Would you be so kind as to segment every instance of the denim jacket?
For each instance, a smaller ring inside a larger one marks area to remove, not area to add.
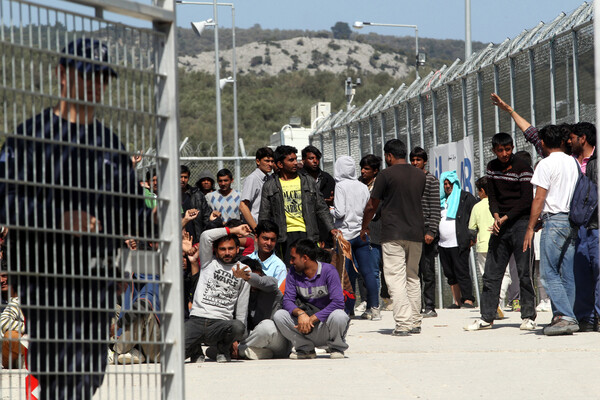
[[[333,230],[333,223],[327,206],[322,195],[318,189],[314,180],[307,175],[299,174],[301,184],[302,196],[302,212],[308,240],[319,241],[319,230],[317,219],[320,219],[323,225],[327,227],[328,231]],[[259,220],[268,220],[273,222],[279,226],[280,230],[278,242],[285,242],[287,239],[287,227],[282,190],[278,175],[275,174],[272,179],[267,180],[264,184],[262,189],[260,210],[259,215]]]

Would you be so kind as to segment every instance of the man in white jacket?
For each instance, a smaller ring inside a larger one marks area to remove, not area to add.
[[[217,349],[216,362],[230,362],[230,348],[233,342],[241,340],[245,334],[249,294],[249,284],[242,279],[234,276],[234,270],[249,268],[238,261],[239,242],[238,235],[247,237],[250,233],[249,225],[241,225],[234,228],[216,228],[203,232],[200,239],[200,252],[201,268],[199,280],[194,295],[190,317],[185,324],[185,357],[190,358],[192,362],[204,361],[204,356],[201,345],[216,345]]]
[[[356,267],[362,276],[367,290],[367,309],[361,317],[365,319],[380,320],[379,299],[379,288],[377,283],[378,263],[371,251],[370,241],[368,235],[365,241],[361,240],[360,233],[363,217],[363,212],[370,196],[369,190],[366,185],[358,181],[355,160],[349,156],[341,156],[336,162],[334,168],[334,175],[336,182],[334,206],[330,211],[336,220],[334,225],[351,244],[354,262]],[[348,259],[345,266],[351,283],[354,290],[357,273]],[[346,312],[350,313],[354,307],[354,300],[346,302]]]

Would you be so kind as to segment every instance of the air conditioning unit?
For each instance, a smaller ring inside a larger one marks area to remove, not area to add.
[[[331,112],[331,103],[329,102],[318,102],[311,107],[311,127],[315,127],[314,126],[315,121],[319,118],[323,118],[329,116]]]

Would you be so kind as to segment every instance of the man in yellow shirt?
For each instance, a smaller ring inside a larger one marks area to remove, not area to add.
[[[291,146],[282,145],[277,147],[274,153],[274,160],[278,170],[273,179],[266,180],[262,189],[259,221],[268,220],[278,225],[281,233],[275,250],[277,255],[284,260],[285,264],[289,267],[290,251],[290,245],[298,239],[307,238],[315,242],[319,240],[319,232],[318,219],[332,235],[336,235],[338,230],[334,229],[330,213],[321,193],[318,189],[314,179],[310,176],[298,174],[297,155],[297,149]]]

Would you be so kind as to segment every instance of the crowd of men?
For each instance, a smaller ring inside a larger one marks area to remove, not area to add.
[[[512,258],[523,330],[536,330],[536,293],[531,277],[538,275],[551,305],[553,320],[544,330],[545,335],[561,335],[598,330],[599,301],[598,226],[596,210],[582,222],[575,222],[573,205],[585,175],[593,192],[597,184],[596,131],[592,123],[549,125],[538,131],[493,93],[492,102],[510,115],[542,157],[534,170],[529,153],[515,155],[512,136],[501,132],[491,138],[494,158],[476,184],[479,200],[462,188],[456,171],[445,171],[438,179],[427,170],[428,153],[418,146],[409,151],[402,140],[393,139],[384,144],[385,161],[370,153],[360,160],[360,175],[354,159],[346,155],[335,160],[333,177],[320,168],[322,153],[312,145],[299,151],[292,146],[264,147],[256,151],[256,170],[244,179],[242,193],[232,189],[233,176],[230,170],[203,171],[190,186],[191,170],[183,164],[180,168],[181,208],[185,327],[185,357],[191,361],[276,358],[315,359],[317,348],[325,348],[331,359],[343,359],[348,348],[346,337],[351,317],[380,321],[383,304],[393,310],[394,337],[421,334],[423,318],[435,318],[435,258],[437,254],[454,299],[449,308],[475,308],[469,254],[474,245],[483,280],[479,318],[463,327],[468,331],[490,329],[501,317]],[[12,345],[26,332],[31,336],[28,363],[47,396],[90,398],[102,382],[107,363],[128,364],[160,361],[161,302],[158,270],[122,276],[110,266],[116,249],[158,251],[158,173],[151,169],[140,182],[134,171],[139,158],[129,158],[117,136],[94,118],[94,104],[116,73],[107,64],[106,47],[96,40],[80,39],[64,48],[58,70],[61,81],[61,102],[17,128],[19,135],[7,139],[0,154],[0,175],[8,180],[0,184],[0,197],[10,205],[0,207],[2,278],[2,301],[3,367],[22,367],[25,351]],[[141,231],[155,235],[146,242],[131,239]],[[47,296],[40,307],[41,290],[54,289],[59,296]],[[8,272],[17,270],[18,285],[10,285]],[[17,182],[36,182],[39,186],[20,187]],[[14,265],[15,260],[30,260],[32,265]],[[364,302],[364,308],[354,307],[357,296]],[[32,175],[38,168],[55,173]],[[539,248],[539,263],[535,263],[535,247]],[[35,154],[57,155],[36,159]],[[86,279],[88,273],[103,279]],[[533,244],[539,230],[539,246]]]

